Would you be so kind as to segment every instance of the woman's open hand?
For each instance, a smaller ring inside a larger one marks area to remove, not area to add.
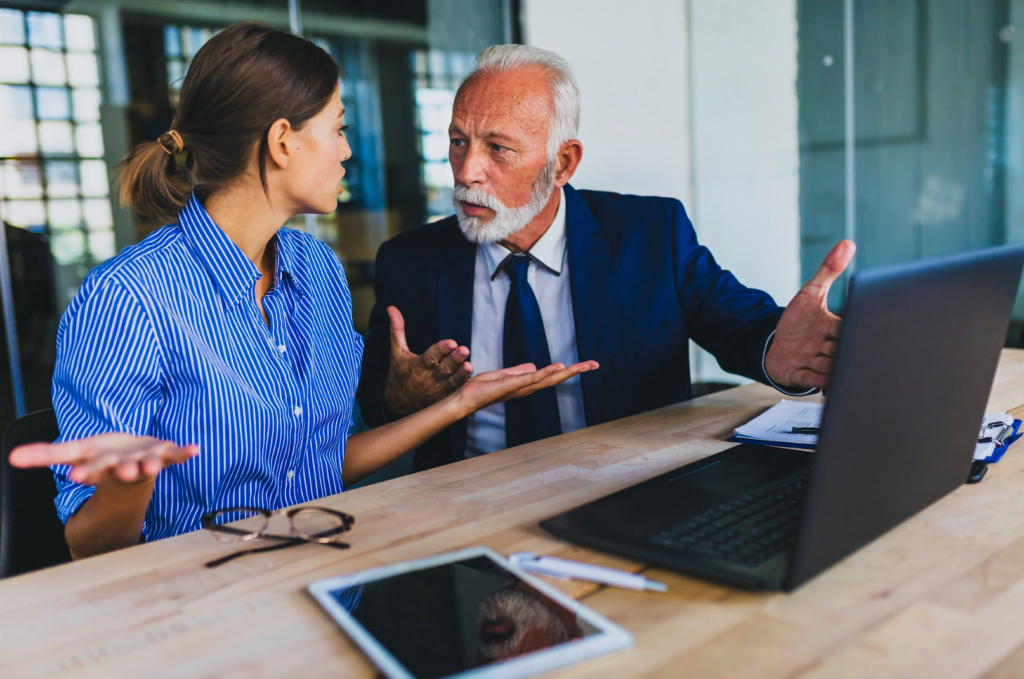
[[[184,462],[200,453],[197,445],[182,446],[151,437],[143,437],[121,433],[107,433],[61,443],[33,443],[20,446],[11,451],[10,460],[11,466],[24,468],[57,465],[71,465],[69,477],[72,481],[82,484],[96,486],[105,481],[116,480],[127,484],[152,480],[166,467]]]
[[[593,361],[584,361],[567,367],[560,363],[556,363],[539,370],[531,363],[482,373],[473,377],[460,388],[452,394],[452,398],[457,399],[467,416],[490,405],[525,396],[539,390],[557,385],[581,373],[599,368],[598,362]]]

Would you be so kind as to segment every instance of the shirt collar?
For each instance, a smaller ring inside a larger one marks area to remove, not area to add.
[[[253,291],[253,287],[261,275],[257,267],[212,219],[193,191],[179,215],[178,222],[192,245],[194,251],[217,287],[221,295],[228,304],[235,304]],[[282,238],[280,231],[271,242],[275,244],[276,250],[275,265],[275,286],[283,273],[287,273],[294,279],[295,254],[289,238]]]
[[[549,227],[528,252],[529,257],[558,277],[561,272],[566,245],[566,213],[564,189],[560,189],[559,206],[553,221]],[[492,281],[499,274],[506,259],[513,254],[509,249],[498,243],[486,243],[481,245],[484,251],[487,268],[491,273]]]
[[[306,290],[301,278],[297,275],[298,257],[293,238],[288,235],[291,229],[281,228],[272,240],[276,245],[276,276],[275,285],[280,281],[282,274],[287,274],[296,287],[300,294],[305,294]]]

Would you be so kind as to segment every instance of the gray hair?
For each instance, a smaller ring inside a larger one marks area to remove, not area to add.
[[[500,74],[526,67],[539,67],[548,72],[553,104],[547,148],[549,160],[553,159],[561,145],[565,142],[578,137],[581,100],[580,90],[568,62],[553,52],[536,47],[516,44],[502,44],[486,48],[477,55],[473,69],[463,82],[460,88],[477,74]]]
[[[490,594],[479,603],[477,623],[479,655],[487,662],[501,661],[521,653],[520,645],[527,634],[539,635],[547,644],[553,646],[568,641],[571,637],[565,626],[555,613],[531,595],[517,589],[501,589]]]

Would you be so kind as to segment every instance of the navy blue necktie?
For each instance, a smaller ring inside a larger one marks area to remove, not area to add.
[[[540,369],[551,365],[551,358],[539,305],[527,278],[530,259],[529,255],[512,255],[502,265],[509,276],[511,284],[505,312],[503,336],[503,367],[510,367],[530,362]],[[555,388],[546,388],[527,396],[505,402],[505,419],[506,447],[511,447],[562,434]]]

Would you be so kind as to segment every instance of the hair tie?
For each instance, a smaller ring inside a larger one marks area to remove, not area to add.
[[[180,135],[177,131],[172,129],[159,137],[158,142],[165,152],[171,155],[181,152],[184,148],[184,144]],[[169,138],[174,144],[173,150],[170,148],[165,143]]]

